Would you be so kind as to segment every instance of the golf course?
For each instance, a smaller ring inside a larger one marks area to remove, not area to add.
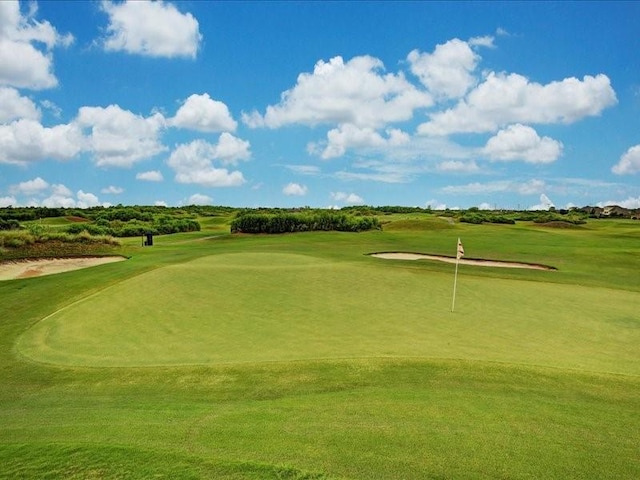
[[[198,217],[199,230],[155,236],[152,246],[144,246],[138,237],[125,238],[100,253],[121,259],[53,274],[0,280],[0,475],[4,479],[640,479],[640,220],[592,218],[581,224],[470,224],[434,212],[379,215],[382,228],[363,231],[305,231],[281,234],[230,233],[233,213]],[[464,246],[464,260],[478,260],[455,265],[458,238]],[[73,222],[60,218],[47,220],[55,230]],[[546,268],[507,268],[510,264],[535,265]],[[454,263],[419,256],[443,256]],[[456,267],[455,310],[452,305]]]

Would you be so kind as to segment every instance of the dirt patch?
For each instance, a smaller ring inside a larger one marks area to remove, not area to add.
[[[493,260],[463,258],[458,261],[461,264],[483,266],[490,267],[513,268],[519,268],[541,270],[557,270],[553,267],[539,264],[534,264],[514,262],[497,261]],[[382,253],[374,253],[369,255],[377,258],[399,260],[433,260],[451,263],[457,262],[455,257],[433,255],[401,252],[384,252]]]
[[[125,260],[125,257],[117,256],[103,257],[85,257],[63,258],[52,258],[32,260],[23,260],[0,263],[0,280],[7,280],[27,278],[54,274]]]

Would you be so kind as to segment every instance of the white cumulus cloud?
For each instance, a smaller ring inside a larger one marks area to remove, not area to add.
[[[9,197],[4,197],[6,201],[15,206],[20,204],[16,197],[29,197],[28,202],[22,202],[23,205],[32,206],[42,206],[52,208],[87,208],[100,205],[106,206],[108,204],[101,204],[100,200],[95,194],[81,190],[74,195],[71,189],[63,184],[50,184],[45,180],[40,177],[10,186],[10,192],[15,196]]]
[[[540,137],[533,128],[521,124],[509,125],[506,129],[499,131],[496,135],[489,139],[483,151],[491,160],[502,161],[523,160],[529,163],[551,163],[558,159],[562,152],[562,143],[555,140],[549,137]]]
[[[625,200],[611,200],[604,202],[598,202],[597,206],[602,207],[610,206],[615,205],[625,208],[632,209],[640,209],[640,196],[638,197],[629,197]]]
[[[227,132],[223,132],[220,136],[218,142],[213,151],[213,157],[225,164],[229,164],[233,165],[242,160],[247,160],[251,157],[250,148],[250,143],[235,136]]]
[[[552,201],[545,193],[541,194],[539,199],[540,203],[536,205],[531,206],[528,210],[548,210],[552,207],[556,207]]]
[[[175,179],[178,183],[203,185],[209,187],[229,187],[241,185],[246,182],[241,171],[230,171],[224,168],[218,168],[213,165],[213,161],[221,160],[225,163],[229,163],[229,153],[224,147],[220,153],[219,145],[213,145],[203,140],[196,140],[190,143],[178,145],[176,149],[172,152],[167,163],[175,172]]]
[[[35,104],[29,98],[21,96],[17,90],[7,87],[0,87],[0,123],[6,123],[15,120],[21,119],[40,120],[41,114]]]
[[[212,99],[207,93],[200,95],[194,94],[189,97],[178,110],[175,117],[170,120],[171,125],[177,127],[205,132],[235,131],[237,127],[237,123],[232,117],[227,106],[222,102]]]
[[[36,90],[54,87],[59,83],[53,73],[53,58],[51,52],[55,46],[67,46],[74,40],[71,34],[62,35],[47,21],[39,21],[35,19],[38,5],[34,2],[29,5],[29,11],[23,14],[20,10],[20,2],[2,1],[0,5],[0,84],[20,88],[27,88]]]
[[[411,119],[415,109],[432,105],[433,101],[427,93],[419,90],[401,74],[384,73],[384,65],[379,59],[369,56],[357,56],[345,63],[342,57],[338,56],[326,62],[321,60],[316,63],[313,73],[301,73],[294,87],[282,93],[280,104],[268,106],[264,115],[255,111],[249,114],[243,114],[243,120],[249,127],[263,127],[276,128],[291,124],[317,125],[322,124],[342,124],[349,123],[359,127],[377,128],[391,122],[397,122]]]
[[[128,53],[154,57],[181,57],[196,58],[202,37],[197,19],[190,13],[182,13],[171,3],[159,0],[154,2],[142,1],[127,1],[120,3],[116,3],[109,1],[102,1],[102,9],[109,17],[109,23],[107,27],[107,36],[103,40],[104,48],[108,51],[123,51]]]
[[[76,120],[77,125],[88,131],[88,150],[92,152],[98,166],[109,167],[130,167],[138,161],[149,158],[166,150],[165,146],[161,144],[159,137],[161,130],[165,127],[166,121],[160,113],[155,113],[148,117],[137,115],[116,105],[111,105],[105,108],[101,107],[81,107]]]
[[[352,124],[342,124],[337,128],[330,130],[327,134],[327,144],[320,154],[321,158],[328,159],[339,157],[345,154],[346,150],[352,148],[358,148],[362,149],[389,146],[395,146],[409,143],[410,139],[409,135],[398,129],[388,129],[386,138],[370,127],[360,128]],[[308,148],[309,152],[317,149],[310,145]]]
[[[208,205],[212,203],[213,199],[210,197],[206,195],[198,193],[197,193],[190,196],[187,202],[188,205]]]
[[[77,155],[82,149],[84,141],[80,130],[73,124],[62,124],[50,128],[42,126],[38,121],[23,119],[4,125],[0,125],[0,163],[22,165],[32,162],[46,159],[67,160]]]
[[[112,194],[116,195],[120,194],[124,192],[123,188],[111,185],[102,189],[101,188],[101,193],[106,194]]]
[[[629,148],[621,157],[619,161],[612,169],[613,173],[620,174],[618,175],[640,173],[640,145],[636,145]]]
[[[307,195],[308,189],[305,185],[301,185],[297,183],[289,183],[284,187],[282,191],[284,195],[291,196],[302,196]]]
[[[77,201],[76,206],[80,208],[87,208],[99,205],[100,203],[98,197],[92,193],[86,192],[79,190],[76,195],[77,195]]]
[[[159,171],[156,170],[152,171],[141,172],[137,173],[135,178],[138,180],[154,182],[160,182],[164,180],[162,173]]]
[[[607,75],[586,76],[581,80],[572,77],[544,85],[530,81],[522,75],[497,73],[492,73],[454,107],[445,111],[432,114],[429,122],[424,123],[418,127],[418,133],[426,135],[447,135],[455,133],[481,133],[494,131],[503,126],[516,123],[537,123],[541,124],[562,123],[571,123],[586,117],[598,115],[606,108],[618,102]]]
[[[50,184],[40,177],[23,182],[19,183],[20,184],[10,186],[9,190],[11,194],[30,195],[34,195],[46,190],[49,188]]]
[[[0,208],[10,207],[12,206],[14,207],[19,205],[16,198],[12,196],[3,196],[5,197],[0,197]]]
[[[354,193],[338,192],[331,192],[330,197],[335,201],[344,203],[349,204],[361,204],[365,202],[362,197]]]
[[[481,37],[485,40],[476,39],[471,44],[456,38],[443,44],[437,45],[433,53],[422,53],[417,50],[410,52],[407,59],[413,72],[435,97],[458,98],[464,95],[476,82],[473,73],[480,59],[479,55],[472,50],[471,45],[482,46],[492,46],[492,37]]]

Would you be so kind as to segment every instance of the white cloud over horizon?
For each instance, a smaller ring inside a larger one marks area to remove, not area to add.
[[[522,160],[528,163],[550,163],[556,161],[562,153],[562,143],[547,137],[539,137],[536,131],[531,127],[520,124],[509,125],[506,129],[501,130],[494,136],[489,139],[483,151],[492,161],[505,161]]]
[[[166,162],[175,171],[175,179],[178,183],[189,184],[196,184],[209,187],[233,187],[243,185],[246,181],[241,171],[230,171],[225,168],[218,168],[213,165],[214,161],[219,160],[223,163],[234,163],[240,159],[248,159],[248,145],[242,144],[238,145],[233,139],[223,141],[223,132],[220,143],[216,145],[211,144],[203,140],[196,140],[187,144],[178,145]]]
[[[192,195],[191,195],[187,201],[188,206],[189,205],[210,205],[213,201],[213,199],[209,196],[203,194],[197,193]]]
[[[307,186],[296,183],[288,183],[282,190],[283,194],[287,196],[303,196],[307,194],[308,190]]]
[[[111,205],[107,203],[101,203],[99,199],[95,194],[79,190],[74,194],[65,184],[51,184],[39,176],[34,179],[10,186],[10,190],[13,196],[0,198],[0,206],[6,207],[10,205],[16,207],[22,206],[33,207],[64,208],[87,208],[100,205],[105,206]],[[18,197],[23,197],[24,201],[20,202]]]
[[[540,203],[529,207],[528,210],[548,210],[553,207],[555,207],[555,205],[551,199],[545,194],[544,193],[540,195],[539,200]]]
[[[629,148],[621,157],[618,163],[612,167],[612,172],[619,175],[631,174],[640,173],[640,145],[636,145]]]
[[[352,205],[359,204],[363,204],[364,202],[363,198],[355,193],[337,192],[331,192],[330,197],[332,200],[343,203]]]

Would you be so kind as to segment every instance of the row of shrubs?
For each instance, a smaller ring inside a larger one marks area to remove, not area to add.
[[[379,221],[376,217],[357,217],[340,213],[326,212],[318,212],[316,213],[278,213],[274,214],[258,213],[244,213],[235,218],[231,223],[231,233],[267,233],[271,234],[313,231],[339,231],[356,232],[381,228]]]
[[[476,208],[472,208],[461,213],[458,220],[463,223],[478,224],[486,223],[505,224],[514,224],[518,221],[531,221],[542,224],[556,222],[563,222],[577,225],[586,223],[585,214],[578,212],[573,212],[559,213],[552,211],[534,211],[512,212],[498,212],[486,210],[480,210]]]
[[[184,218],[173,218],[168,215],[157,217],[151,222],[145,222],[137,220],[133,220],[125,222],[119,220],[111,221],[104,219],[99,220],[94,223],[80,223],[71,225],[64,230],[68,233],[75,234],[85,231],[92,235],[110,235],[116,237],[129,237],[140,236],[149,233],[156,235],[198,231],[201,229],[200,224],[195,220]]]
[[[477,211],[470,211],[472,212],[467,212],[462,215],[459,220],[463,223],[478,224],[486,223],[505,224],[516,224],[515,220],[503,215],[499,215]]]
[[[5,231],[0,234],[0,248],[7,248],[11,249],[20,248],[40,243],[52,242],[67,243],[97,244],[117,246],[121,244],[116,238],[106,235],[92,235],[86,231],[81,232],[77,234],[72,234],[60,232],[35,232],[28,230],[17,230]]]

